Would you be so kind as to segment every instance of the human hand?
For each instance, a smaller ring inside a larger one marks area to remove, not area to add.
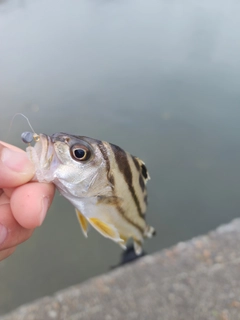
[[[0,141],[0,261],[6,258],[13,253],[17,245],[28,239],[32,234],[35,228],[41,225],[45,217],[47,211],[53,199],[55,189],[53,184],[34,182],[29,182],[32,178],[34,174],[34,170],[33,165],[24,151],[13,146]]]

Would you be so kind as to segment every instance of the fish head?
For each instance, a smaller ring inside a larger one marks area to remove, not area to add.
[[[64,133],[56,133],[51,136],[43,134],[39,134],[34,147],[27,147],[27,153],[35,165],[36,172],[35,177],[36,181],[49,182],[53,182],[64,196],[68,194],[78,197],[89,197],[99,195],[110,191],[111,187],[106,176],[106,166],[104,158],[101,152],[97,146],[100,141],[83,136],[77,136]]]
[[[92,167],[96,166],[101,164],[101,157],[98,157],[98,153],[96,148],[93,146],[96,144],[96,140],[87,137],[81,136],[76,136],[68,134],[62,133],[55,133],[50,137],[56,156],[61,164],[72,167],[79,171],[91,171]]]

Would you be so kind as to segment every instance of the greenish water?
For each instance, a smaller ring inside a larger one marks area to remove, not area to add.
[[[62,131],[106,140],[119,145],[145,161],[150,173],[148,222],[156,228],[158,236],[146,242],[145,250],[150,253],[203,233],[238,216],[240,208],[240,125],[240,80],[239,3],[235,1],[183,1],[180,6],[179,1],[93,1],[54,0],[16,1],[0,1],[0,108],[1,112],[0,139],[25,148],[20,138],[21,133],[29,129],[25,119],[16,118],[9,133],[10,122],[15,113],[21,112],[28,116],[36,132],[52,133]],[[65,199],[56,194],[54,202],[42,227],[37,229],[31,239],[20,246],[14,255],[0,263],[0,313],[4,313],[19,305],[107,271],[118,262],[121,250],[117,245],[105,239],[92,230],[87,241],[83,236],[77,222],[73,208]]]

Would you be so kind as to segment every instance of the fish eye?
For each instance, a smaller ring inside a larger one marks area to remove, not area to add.
[[[76,145],[72,147],[70,151],[71,151],[71,155],[75,160],[79,161],[83,161],[88,160],[90,156],[90,152],[89,149],[82,145],[81,146],[77,145]]]

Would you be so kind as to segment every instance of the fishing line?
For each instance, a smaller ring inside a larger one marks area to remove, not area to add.
[[[36,140],[39,136],[36,133],[31,124],[29,120],[24,114],[20,113],[16,113],[13,117],[10,123],[10,125],[8,131],[7,136],[9,136],[15,117],[20,115],[21,116],[26,119],[29,126],[32,131],[33,132],[26,132],[22,133],[21,137],[22,137],[23,142],[27,143],[31,143],[34,138],[35,142]]]
[[[10,132],[13,122],[16,116],[20,115],[21,116],[25,118],[26,119],[29,126],[33,133],[36,133],[31,124],[29,120],[24,114],[20,113],[16,113],[13,117],[10,123],[9,131],[8,133]]]

